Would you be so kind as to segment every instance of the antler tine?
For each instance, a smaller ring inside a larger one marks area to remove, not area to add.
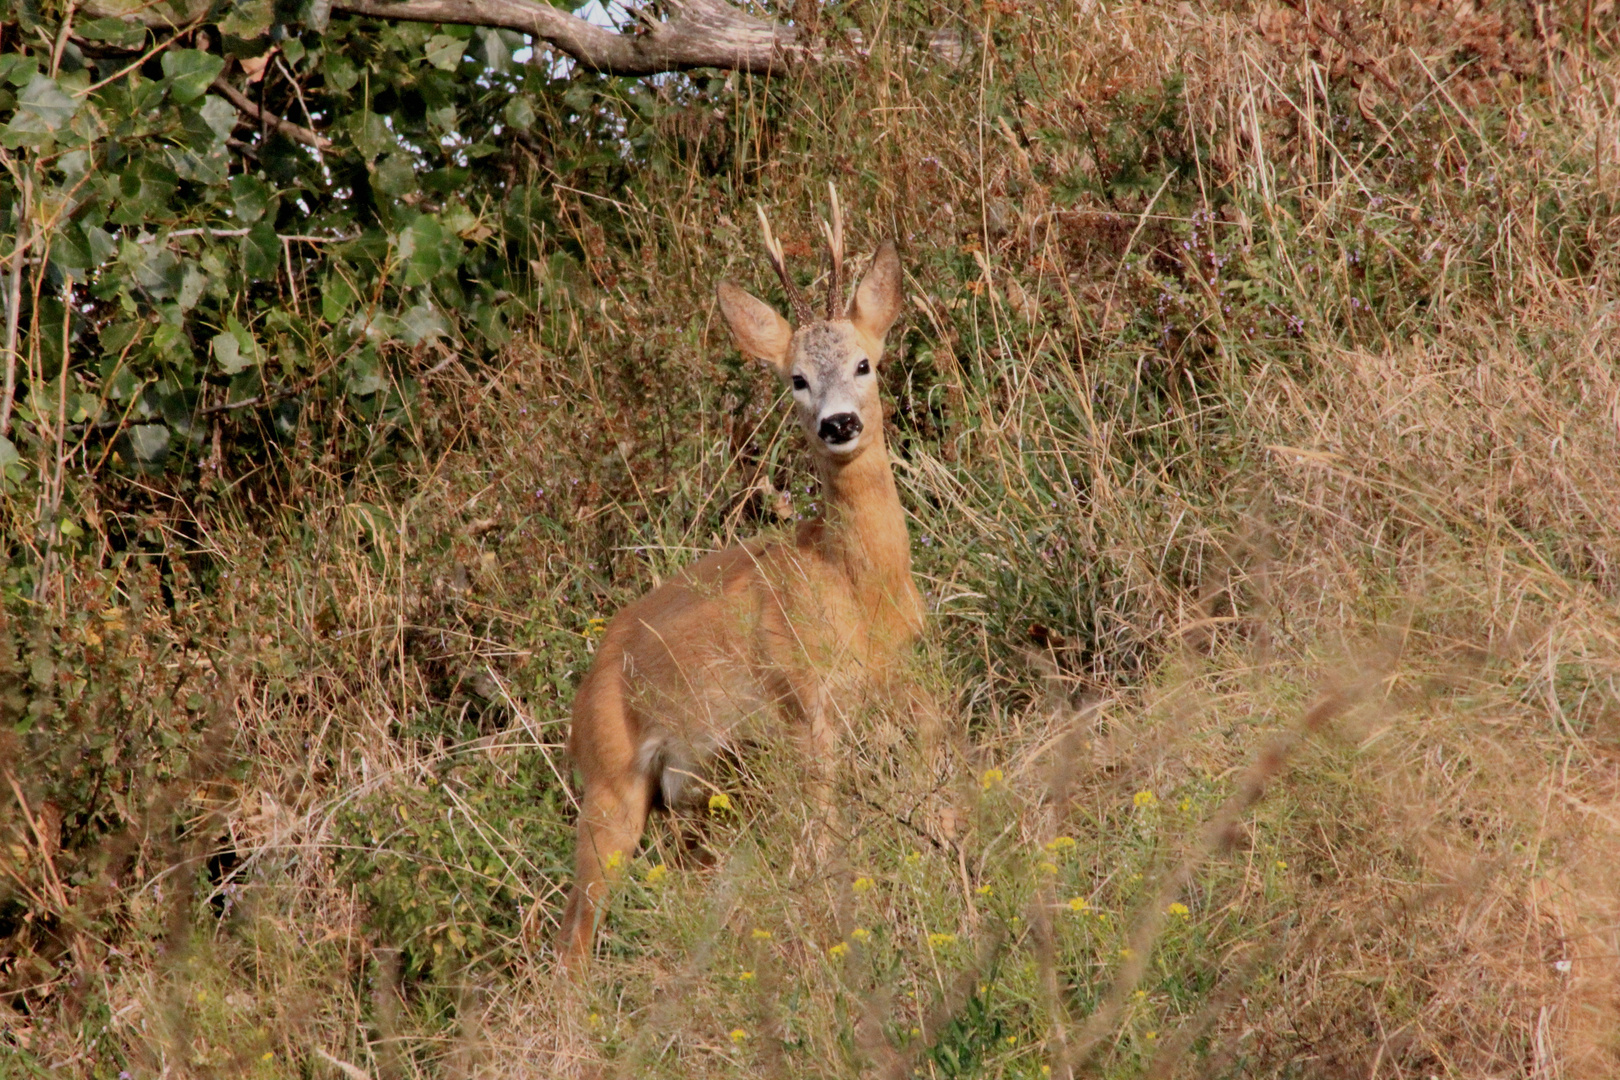
[[[826,319],[836,319],[842,315],[843,296],[842,267],[844,251],[843,222],[841,207],[835,185],[829,182],[831,213],[832,220],[830,226],[824,218],[820,223],[828,244],[831,263],[829,277]]]
[[[782,283],[797,324],[801,326],[813,321],[813,313],[799,291],[788,271],[782,246],[778,239],[774,236],[762,206],[755,204],[762,229],[765,247],[769,260]]]

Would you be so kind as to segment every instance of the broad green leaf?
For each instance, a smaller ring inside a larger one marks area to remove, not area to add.
[[[235,217],[245,225],[251,225],[263,217],[270,203],[273,194],[268,186],[254,175],[240,173],[230,178],[230,190],[233,202],[233,210]]]
[[[425,341],[449,335],[450,326],[443,316],[427,305],[416,305],[408,310],[401,319],[401,336],[406,343],[413,346]]]
[[[244,273],[252,280],[266,280],[274,277],[277,273],[281,256],[281,243],[274,230],[273,223],[267,220],[260,220],[242,239],[241,249]]]
[[[464,54],[466,44],[464,40],[444,34],[436,34],[427,41],[424,47],[426,58],[431,65],[443,71],[452,72],[459,66]]]
[[[0,468],[10,465],[20,460],[20,455],[15,446],[8,437],[0,436]]]
[[[354,63],[346,56],[340,53],[328,53],[322,62],[322,68],[328,89],[340,94],[345,94],[359,82],[360,72]]]
[[[170,83],[170,94],[175,101],[182,104],[188,103],[201,97],[223,69],[225,61],[221,57],[195,49],[171,50],[162,54],[161,66],[164,74]]]
[[[208,278],[193,260],[185,260],[176,300],[182,312],[191,310],[201,297],[208,283]]]
[[[509,99],[503,111],[504,118],[509,125],[519,130],[528,130],[532,125],[535,119],[535,113],[532,104],[526,95],[518,95]]]
[[[342,318],[356,298],[354,290],[347,279],[340,273],[333,271],[324,278],[321,293],[322,315],[326,322],[335,324]]]
[[[115,17],[107,17],[74,24],[73,31],[76,35],[90,41],[101,42],[120,49],[138,49],[145,43],[147,31],[139,22],[128,22]]]
[[[235,0],[218,24],[223,33],[246,39],[257,39],[268,32],[274,20],[274,12],[271,0]]]
[[[387,195],[398,197],[405,195],[415,190],[417,186],[416,176],[410,155],[402,152],[395,152],[385,156],[374,171],[372,178],[373,186],[380,192]]]
[[[351,136],[356,147],[365,158],[370,160],[395,148],[396,142],[383,116],[368,110],[362,110],[353,117],[350,123]]]
[[[445,230],[433,215],[420,215],[400,234],[398,243],[399,255],[404,268],[403,284],[409,287],[428,283],[446,267],[447,245],[452,244],[459,248],[459,241]]]
[[[229,375],[234,375],[252,365],[251,353],[245,360],[239,342],[234,334],[227,330],[214,336],[211,341],[211,351],[216,363],[222,371]]]
[[[199,114],[214,134],[218,143],[224,143],[234,131],[238,118],[237,110],[222,98],[215,95],[207,95]]]
[[[374,352],[368,348],[350,359],[347,365],[345,391],[352,396],[367,396],[375,393],[382,387],[384,379]]]
[[[0,79],[12,86],[24,87],[34,78],[39,69],[39,61],[34,57],[25,55],[19,52],[0,54]]]
[[[160,464],[167,456],[171,435],[168,427],[163,424],[138,424],[130,427],[126,434],[126,445],[136,462],[148,465]]]
[[[60,89],[56,82],[43,74],[35,74],[18,96],[18,111],[4,130],[4,141],[8,146],[38,145],[49,135],[57,131],[70,120],[78,104]]]

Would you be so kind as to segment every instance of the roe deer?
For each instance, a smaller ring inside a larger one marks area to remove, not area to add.
[[[794,309],[796,329],[768,305],[726,281],[718,284],[719,307],[741,350],[757,359],[789,385],[798,418],[808,437],[822,485],[823,517],[800,524],[792,540],[754,540],[704,557],[679,575],[621,610],[610,622],[574,702],[570,752],[583,781],[574,882],[558,944],[565,964],[582,963],[590,954],[608,890],[637,848],[654,801],[671,808],[702,803],[701,765],[718,749],[745,737],[745,725],[772,716],[789,723],[804,749],[812,778],[812,800],[824,811],[831,801],[827,778],[837,707],[888,675],[923,626],[922,603],[911,577],[909,538],[885,444],[877,375],[884,339],[901,306],[901,271],[894,244],[883,242],[846,308],[842,295],[842,219],[834,191],[831,225],[823,224],[832,255],[826,318],[815,318],[789,276],[781,248],[760,211],[767,252]]]

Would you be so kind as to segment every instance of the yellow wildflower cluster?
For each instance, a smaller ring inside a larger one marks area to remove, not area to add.
[[[752,939],[758,941],[772,941],[773,935],[770,930],[759,928],[754,928],[751,932]]]
[[[871,934],[870,930],[863,928],[857,928],[850,932],[851,939],[864,943],[870,940]]]
[[[1077,847],[1077,841],[1072,837],[1064,835],[1056,837],[1044,845],[1045,849],[1054,855],[1065,852],[1073,852]]]
[[[1133,797],[1133,802],[1136,807],[1141,808],[1149,807],[1155,805],[1158,801],[1156,795],[1150,790],[1143,790],[1137,792]]]
[[[958,939],[954,933],[935,932],[928,935],[928,943],[931,948],[938,948],[952,944]]]
[[[1077,896],[1070,899],[1067,903],[1070,910],[1076,912],[1083,912],[1089,909],[1089,903],[1085,898]]]
[[[980,778],[981,790],[988,792],[991,788],[1004,782],[1005,777],[1003,771],[997,768],[991,768],[984,771]]]
[[[663,864],[656,864],[647,869],[644,879],[648,885],[656,885],[663,881],[668,872],[667,866]]]
[[[873,878],[869,876],[861,876],[856,878],[852,884],[852,888],[855,893],[860,894],[864,893],[870,890],[874,887],[875,883]]]
[[[1176,902],[1169,905],[1166,912],[1171,916],[1185,918],[1190,914],[1189,908],[1180,902]]]
[[[850,948],[848,944],[844,942],[839,942],[831,947],[828,951],[830,957],[834,959],[842,959],[849,954]]]
[[[730,811],[732,806],[729,796],[722,792],[711,795],[708,801],[708,808],[711,813],[718,813],[724,811]]]

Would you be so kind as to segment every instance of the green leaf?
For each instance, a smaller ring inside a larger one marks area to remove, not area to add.
[[[396,144],[393,134],[389,129],[383,116],[368,110],[362,110],[353,117],[350,123],[351,136],[356,147],[366,159],[370,160],[395,148]]]
[[[399,197],[414,191],[417,187],[416,175],[410,155],[402,152],[394,152],[385,156],[373,173],[372,180],[374,188],[384,194]]]
[[[407,311],[401,319],[401,336],[406,343],[413,346],[425,341],[450,335],[450,326],[443,316],[427,305],[416,305]]]
[[[201,117],[215,136],[217,143],[223,144],[234,131],[238,118],[237,110],[222,98],[215,95],[208,95],[200,110]]]
[[[274,20],[274,12],[271,0],[236,0],[218,23],[222,33],[245,39],[257,39],[268,32]]]
[[[134,460],[139,463],[147,465],[158,465],[167,457],[170,439],[170,430],[165,424],[138,424],[130,427],[126,433],[126,444]]]
[[[243,358],[240,344],[235,335],[227,330],[214,336],[211,340],[211,351],[216,363],[222,371],[229,375],[234,375],[252,365],[252,357]]]
[[[464,54],[466,44],[464,40],[444,34],[436,34],[427,41],[424,50],[427,61],[433,66],[441,70],[449,72],[455,71],[460,64]]]
[[[15,446],[8,437],[0,436],[0,469],[20,461],[20,455]]]
[[[447,247],[452,244],[459,248],[459,240],[445,230],[437,218],[431,215],[420,215],[399,235],[399,256],[405,269],[403,284],[408,287],[424,284],[430,281],[446,268]]]
[[[360,72],[354,63],[346,56],[340,53],[328,53],[322,63],[327,89],[338,94],[345,94],[357,84],[360,78]]]
[[[12,86],[26,86],[39,70],[39,64],[37,59],[19,52],[0,54],[0,79]]]
[[[384,381],[377,358],[372,350],[368,348],[350,359],[347,365],[345,391],[352,396],[362,397],[376,393],[381,387]]]
[[[337,323],[344,315],[357,297],[353,288],[343,274],[335,271],[324,276],[321,293],[322,316],[329,323]]]
[[[503,111],[503,117],[510,126],[519,130],[527,131],[532,125],[535,119],[535,113],[532,105],[527,95],[518,95],[509,99]]]
[[[266,280],[274,277],[277,272],[281,255],[281,243],[275,232],[272,221],[260,220],[242,239],[241,249],[244,273],[252,280]]]
[[[171,49],[163,54],[161,62],[163,73],[169,81],[171,98],[184,105],[201,97],[225,67],[223,58],[200,50],[190,49],[175,50]]]
[[[146,38],[146,28],[138,22],[128,22],[115,17],[107,17],[74,24],[73,31],[76,35],[89,41],[102,42],[119,49],[136,49],[144,45]]]
[[[56,82],[43,74],[34,74],[19,96],[17,113],[4,130],[4,141],[8,146],[39,145],[45,137],[57,131],[70,120],[78,105],[72,98],[62,92]]]
[[[245,225],[251,225],[263,217],[270,203],[273,193],[267,185],[256,177],[249,174],[242,173],[231,177],[229,186],[233,202],[234,216]]]

